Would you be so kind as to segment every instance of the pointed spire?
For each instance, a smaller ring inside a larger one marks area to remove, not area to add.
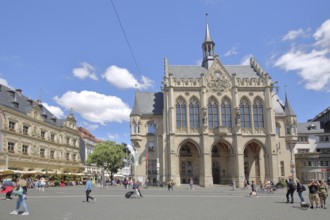
[[[142,114],[140,109],[139,106],[138,99],[139,101],[138,95],[139,97],[139,90],[136,90],[135,98],[134,103],[134,105],[132,111],[130,115],[140,115]]]
[[[296,115],[291,106],[288,99],[287,94],[286,92],[285,94],[285,105],[284,109],[285,111],[285,115],[290,116],[294,116]]]
[[[208,14],[206,12],[206,31],[205,36],[204,43],[207,42],[213,42],[213,40],[211,38],[208,25],[208,16],[207,18]]]
[[[203,59],[202,66],[208,69],[209,69],[212,64],[213,64],[214,58],[215,57],[214,50],[215,44],[211,38],[208,25],[208,19],[207,19],[208,14],[206,12],[206,30],[205,37],[204,41],[202,45],[203,53]]]

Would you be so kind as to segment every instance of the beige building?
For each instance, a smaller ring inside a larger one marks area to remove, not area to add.
[[[135,151],[135,176],[143,182],[147,177],[151,183],[155,184],[165,182],[172,178],[178,184],[188,183],[189,178],[193,178],[195,184],[203,186],[211,186],[215,184],[230,184],[234,179],[238,185],[242,185],[245,178],[259,182],[265,178],[278,182],[279,177],[286,177],[295,173],[295,167],[293,149],[297,139],[297,127],[296,116],[286,97],[285,105],[281,104],[275,91],[275,84],[268,73],[262,69],[255,59],[251,58],[250,65],[224,65],[214,52],[215,44],[211,38],[207,23],[204,41],[202,45],[203,61],[201,66],[188,65],[184,66],[170,65],[167,59],[164,60],[164,74],[162,91],[154,93],[148,92],[136,92],[135,101],[130,117],[131,141]]]
[[[23,95],[21,90],[14,90],[0,84],[0,170],[9,169],[25,171],[43,171],[63,173],[64,172],[78,172],[84,170],[80,161],[79,150],[79,134],[75,119],[72,113],[64,119],[58,119],[45,108],[39,100],[35,101],[30,99]]]

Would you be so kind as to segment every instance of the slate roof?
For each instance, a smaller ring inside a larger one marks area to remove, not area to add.
[[[146,92],[140,93],[142,92],[137,91],[135,95],[135,100],[133,109],[131,113],[131,115],[162,115],[163,113],[163,93],[161,92],[155,92],[157,93],[151,92]]]
[[[26,114],[32,110],[32,106],[31,102],[35,101],[23,95],[20,91],[12,89],[6,86],[0,84],[0,105],[13,110],[19,112],[23,114]],[[45,122],[56,126],[61,127],[64,125],[65,119],[59,119],[57,118],[49,111],[43,106],[42,107],[41,113],[45,118]],[[41,102],[40,105],[42,105]]]
[[[324,131],[320,126],[320,122],[318,121],[313,122],[299,123],[298,122],[297,127],[298,134],[307,134],[320,133],[324,133]]]
[[[197,66],[189,65],[186,66],[182,65],[169,65],[168,68],[168,72],[172,74],[174,78],[200,78],[200,74],[202,73],[206,74],[208,71],[208,69],[201,66]],[[230,74],[236,73],[237,78],[258,78],[260,77],[256,71],[249,65],[224,65],[225,68],[228,72]]]

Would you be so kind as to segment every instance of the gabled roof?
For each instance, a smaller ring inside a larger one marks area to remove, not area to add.
[[[136,92],[135,96],[135,100],[133,109],[130,115],[130,116],[135,115],[162,115],[163,113],[163,93],[159,92],[155,93],[153,92]]]
[[[324,133],[324,131],[320,126],[320,122],[318,121],[314,122],[298,123],[297,126],[297,130],[298,134],[309,134],[320,133]]]
[[[193,65],[181,66],[173,65],[169,65],[168,68],[168,72],[173,75],[173,78],[200,78],[202,73],[205,74],[209,71],[205,68],[201,66]],[[258,73],[249,65],[224,65],[224,67],[230,75],[231,74],[236,74],[237,78],[258,78],[260,77]]]
[[[13,110],[19,112],[23,114],[27,114],[32,111],[33,104],[34,100],[32,100],[22,94],[21,90],[15,90],[8,87],[0,84],[0,105]],[[42,106],[41,113],[41,115],[45,118],[44,121],[48,123],[59,127],[64,125],[65,119],[59,119],[57,118],[49,111],[43,106],[40,101],[36,102],[40,102],[40,106]]]

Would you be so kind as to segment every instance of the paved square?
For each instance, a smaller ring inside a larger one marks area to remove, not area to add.
[[[217,186],[210,188],[203,188],[197,187],[192,191],[187,190],[185,186],[178,187],[173,191],[168,191],[167,188],[158,188],[150,187],[147,189],[142,189],[143,199],[126,199],[124,196],[127,190],[119,186],[112,186],[102,189],[95,187],[90,195],[97,199],[96,203],[82,203],[85,198],[84,186],[75,186],[73,187],[68,187],[46,188],[46,192],[40,192],[33,189],[28,191],[28,197],[27,204],[30,212],[30,216],[18,216],[8,214],[15,209],[16,199],[10,201],[0,200],[0,220],[21,219],[46,220],[82,220],[115,219],[119,220],[123,219],[127,220],[146,219],[186,220],[199,219],[213,220],[222,219],[259,219],[264,220],[279,219],[283,220],[304,219],[314,220],[315,219],[329,219],[330,209],[311,210],[311,209],[304,210],[300,208],[299,199],[295,192],[295,203],[285,204],[285,189],[278,190],[272,194],[264,193],[259,193],[257,198],[251,198],[249,195],[249,190],[238,189],[233,192],[229,186]],[[304,197],[308,200],[307,192]],[[5,195],[1,195],[3,199]]]

